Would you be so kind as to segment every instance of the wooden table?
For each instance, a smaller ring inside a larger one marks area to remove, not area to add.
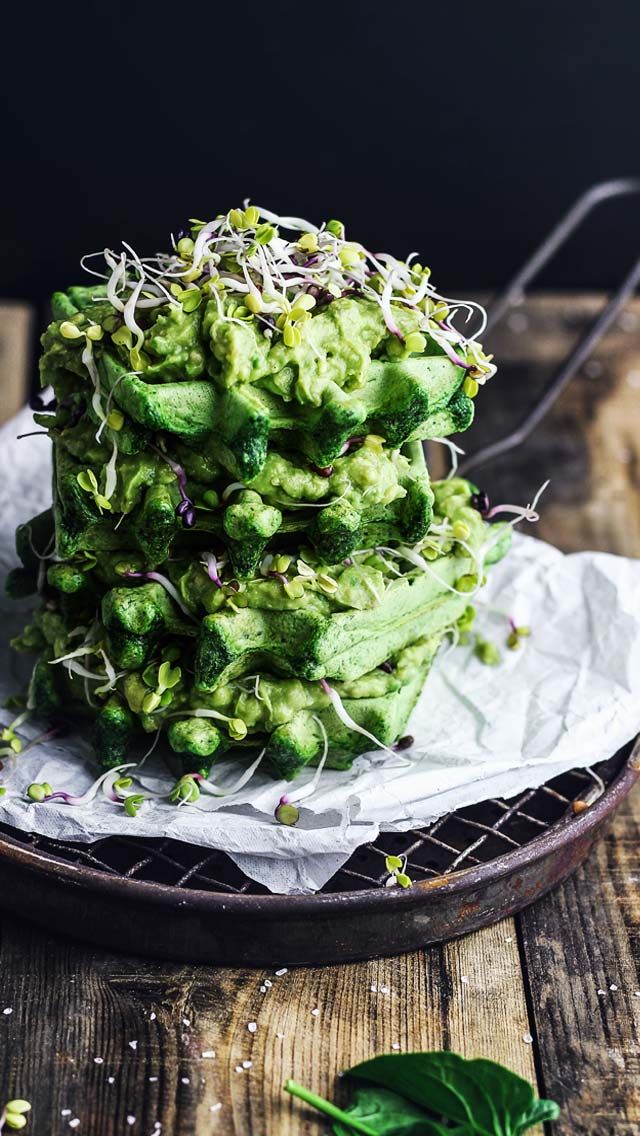
[[[35,1136],[77,1131],[80,1136],[148,1136],[159,1128],[172,1136],[303,1136],[324,1132],[322,1124],[281,1091],[288,1076],[324,1094],[341,1094],[336,1075],[343,1067],[399,1044],[401,1049],[446,1048],[499,1060],[538,1084],[539,1094],[557,1099],[564,1107],[553,1136],[637,1136],[640,1132],[640,879],[640,793],[616,819],[605,841],[571,880],[522,915],[451,944],[380,961],[275,974],[278,959],[270,971],[221,970],[118,956],[49,936],[10,919],[2,921],[0,947],[0,1097],[25,1096],[35,1104],[29,1130]],[[568,550],[596,547],[633,556],[640,553],[640,301],[626,312],[535,438],[511,459],[491,467],[481,479],[490,492],[499,485],[501,499],[528,500],[544,477],[552,477],[538,534]],[[598,297],[543,297],[513,312],[494,344],[503,373],[483,394],[473,444],[497,433],[535,391],[601,302]]]

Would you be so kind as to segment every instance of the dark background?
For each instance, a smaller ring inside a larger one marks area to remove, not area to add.
[[[443,291],[499,285],[578,193],[596,180],[639,173],[638,58],[640,7],[636,0],[496,3],[454,2],[309,4],[286,2],[234,4],[183,2],[24,5],[15,8],[3,51],[3,141],[1,294],[40,300],[55,287],[80,279],[79,255],[125,238],[143,253],[157,250],[186,216],[210,217],[249,196],[258,203],[318,220],[333,216],[343,219],[352,238],[403,256],[416,247]],[[638,245],[638,204],[614,204],[547,274],[542,283],[580,287],[607,287],[624,270]]]

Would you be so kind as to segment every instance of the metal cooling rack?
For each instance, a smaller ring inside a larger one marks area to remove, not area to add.
[[[573,770],[535,789],[530,789],[510,800],[493,799],[447,814],[429,826],[404,833],[383,833],[375,842],[361,846],[321,890],[328,893],[384,888],[388,877],[384,859],[390,854],[407,857],[407,872],[414,881],[446,876],[464,869],[485,864],[503,854],[525,846],[565,818],[579,814],[601,796],[620,769],[620,759],[612,759],[593,770]],[[171,839],[150,839],[109,836],[88,845],[63,842],[0,825],[0,831],[32,850],[124,879],[160,883],[176,888],[243,895],[268,895],[268,890],[246,876],[224,852],[208,850]]]

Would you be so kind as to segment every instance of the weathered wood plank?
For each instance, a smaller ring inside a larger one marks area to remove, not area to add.
[[[509,920],[467,940],[407,956],[363,964],[276,973],[209,969],[123,959],[35,933],[23,924],[4,925],[1,946],[2,1002],[14,1012],[1,1018],[3,1062],[0,1071],[1,1094],[25,1096],[34,1103],[33,1132],[46,1123],[80,1118],[78,1131],[103,1136],[151,1132],[156,1121],[175,1136],[217,1131],[245,1136],[312,1136],[322,1130],[317,1119],[281,1091],[288,1076],[324,1094],[340,1095],[339,1072],[349,1064],[390,1049],[452,1048],[469,1056],[491,1056],[533,1079],[532,1049],[522,1040],[528,1025],[514,929]]]
[[[640,1131],[640,981],[638,973],[640,914],[638,851],[640,836],[640,803],[637,795],[634,802],[618,817],[605,841],[599,845],[582,869],[558,890],[522,914],[520,921],[545,1093],[563,1104],[562,1118],[554,1128],[554,1136],[637,1136]]]
[[[15,301],[3,300],[0,304],[0,424],[8,419],[20,409],[27,397],[29,376],[31,341],[33,331],[34,311],[32,305]]]

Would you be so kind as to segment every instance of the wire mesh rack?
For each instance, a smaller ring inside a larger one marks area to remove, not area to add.
[[[321,890],[328,894],[386,888],[390,876],[384,862],[389,854],[406,858],[407,872],[414,882],[442,877],[489,862],[506,853],[524,847],[568,817],[579,815],[605,792],[621,762],[615,758],[593,770],[572,770],[537,788],[529,790],[510,800],[492,799],[449,813],[423,828],[403,833],[382,833],[375,842],[362,845]],[[227,854],[167,838],[150,839],[109,836],[88,845],[60,841],[0,825],[0,831],[29,849],[124,880],[136,880],[163,884],[172,888],[241,895],[268,895],[267,889],[244,874]]]

